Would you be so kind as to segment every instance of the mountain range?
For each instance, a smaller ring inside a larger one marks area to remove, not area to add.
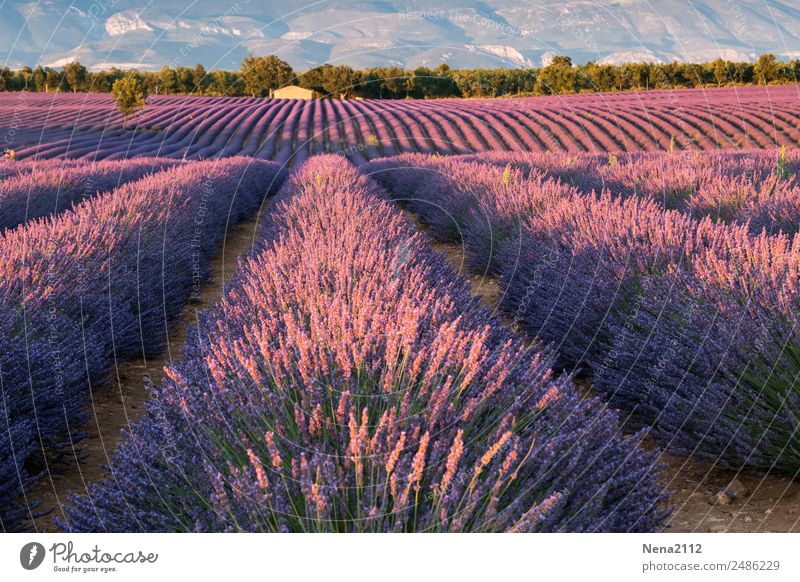
[[[638,61],[709,61],[718,57],[747,62],[767,51],[788,59],[800,56],[800,5],[794,0],[563,0],[427,0],[302,0],[298,3],[270,0],[229,0],[225,3],[208,0],[64,0],[7,1],[0,2],[0,59],[9,67],[41,65],[59,66],[76,59],[93,69],[116,67],[149,70],[202,63],[208,68],[237,69],[246,54],[276,54],[301,71],[323,63],[344,64],[359,67],[398,65],[411,68],[446,63],[453,68],[506,68],[542,66],[557,54],[567,54],[576,62],[596,61],[615,64]]]

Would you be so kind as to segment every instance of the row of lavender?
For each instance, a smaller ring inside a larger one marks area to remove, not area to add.
[[[139,158],[114,162],[100,162],[77,164],[59,160],[43,161],[29,163],[21,162],[6,164],[7,171],[6,178],[0,182],[0,229],[13,228],[27,221],[63,212],[86,199],[111,190],[122,184],[140,179],[148,174],[176,165],[179,161],[160,158]]]
[[[0,235],[0,383],[3,405],[0,409],[0,522],[4,530],[18,528],[22,518],[30,516],[33,501],[23,497],[30,484],[48,471],[46,451],[71,446],[77,425],[87,416],[84,407],[91,391],[104,382],[117,359],[161,351],[168,321],[175,317],[196,286],[208,277],[208,265],[229,223],[253,212],[279,174],[278,165],[239,157],[218,162],[202,162],[166,170],[80,203],[74,210],[53,217],[36,220]]]
[[[679,210],[698,219],[708,216],[716,220],[748,225],[755,235],[762,231],[795,233],[800,227],[800,183],[796,177],[800,166],[800,150],[781,150],[714,153],[686,152],[589,156],[571,156],[525,153],[492,152],[478,156],[470,155],[457,157],[463,161],[475,161],[519,170],[526,176],[534,173],[559,179],[586,193],[608,190],[619,197],[640,196],[654,200],[664,208]]]
[[[0,161],[0,183],[5,180],[29,173],[37,170],[60,169],[75,168],[90,162],[84,160],[58,159],[33,158],[22,160],[18,160],[11,158],[3,157]]]
[[[556,348],[563,367],[579,367],[593,374],[595,387],[641,422],[653,427],[670,449],[738,468],[745,466],[796,474],[800,467],[800,440],[796,433],[800,411],[800,393],[795,385],[800,372],[800,340],[796,327],[800,296],[800,237],[750,233],[748,226],[693,219],[685,214],[663,208],[650,198],[584,194],[569,184],[541,174],[449,159],[406,156],[369,163],[367,170],[430,225],[432,234],[443,241],[463,243],[472,270],[499,276],[503,293],[501,306],[514,322]]]
[[[552,354],[533,352],[500,325],[470,292],[466,281],[454,273],[390,203],[381,189],[342,159],[330,156],[310,159],[284,186],[265,226],[259,252],[243,261],[237,278],[218,307],[202,315],[187,344],[182,362],[167,369],[167,379],[157,388],[143,420],[136,424],[112,461],[112,477],[71,500],[64,528],[74,531],[620,531],[657,529],[665,516],[656,456],[637,447],[642,434],[626,437],[618,432],[618,418],[596,399],[581,399],[570,378],[551,375]]]

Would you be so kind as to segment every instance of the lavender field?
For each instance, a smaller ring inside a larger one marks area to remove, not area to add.
[[[45,513],[60,532],[118,532],[636,532],[670,531],[680,495],[668,465],[681,458],[735,474],[792,480],[800,473],[800,236],[800,94],[796,85],[484,100],[305,100],[157,96],[125,126],[110,97],[93,94],[0,93],[0,130],[6,134],[7,154],[0,167],[0,522],[2,531],[32,530]],[[96,394],[116,388],[119,366],[136,358],[159,358],[169,350],[161,382],[144,379],[150,395],[108,456],[81,458]],[[218,300],[198,313],[180,350],[169,344],[170,331],[212,278],[212,265],[235,224],[250,221],[253,241]],[[49,506],[36,493],[82,463],[110,465],[106,478],[87,483]],[[476,290],[489,283],[496,292],[489,298]]]
[[[346,156],[356,164],[373,158],[413,152],[443,155],[498,151],[594,153],[648,151],[774,148],[800,146],[800,89],[796,86],[736,87],[699,90],[628,92],[506,99],[374,100],[317,100],[210,97],[152,96],[146,108],[131,119],[129,130],[123,129],[123,119],[110,96],[98,94],[30,93],[0,93],[0,128],[5,128],[5,147],[14,149],[17,159],[44,158],[100,160],[147,156],[196,160],[215,157],[248,156],[296,165],[315,154],[330,153]]]

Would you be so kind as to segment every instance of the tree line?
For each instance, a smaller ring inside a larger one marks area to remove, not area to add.
[[[218,96],[268,96],[271,90],[293,84],[314,90],[325,96],[399,99],[404,98],[489,97],[566,94],[588,92],[709,87],[735,85],[798,83],[800,76],[800,58],[784,63],[771,54],[763,54],[754,63],[734,62],[719,59],[706,63],[638,63],[611,65],[592,62],[574,66],[569,56],[556,56],[546,67],[521,69],[469,69],[455,70],[444,64],[435,68],[419,67],[411,70],[398,67],[378,67],[360,70],[344,65],[322,65],[301,73],[276,56],[247,56],[238,71],[206,70],[200,63],[193,67],[172,67],[165,65],[159,72],[116,70],[91,71],[76,61],[59,68],[36,66],[16,70],[0,68],[0,90],[49,92],[66,91],[111,93],[116,81],[134,77],[145,94],[192,94]]]

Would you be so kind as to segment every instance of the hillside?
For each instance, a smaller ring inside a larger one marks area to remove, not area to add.
[[[392,64],[408,67],[433,66],[446,61],[453,68],[542,66],[554,53],[570,54],[576,63],[594,60],[611,63],[638,61],[668,62],[674,60],[697,62],[718,58],[745,61],[765,52],[797,57],[800,35],[800,9],[786,1],[734,2],[727,0],[694,1],[688,15],[685,2],[633,0],[587,2],[582,0],[526,2],[495,0],[467,4],[453,0],[328,0],[290,9],[275,0],[234,2],[222,12],[218,3],[207,0],[141,4],[131,0],[108,2],[79,0],[69,3],[47,0],[34,3],[14,0],[0,6],[0,54],[8,67],[36,64],[59,66],[75,58],[94,68],[117,66],[156,70],[166,63],[175,66],[191,66],[200,61],[210,68],[235,69],[246,54],[278,54],[299,71],[326,62],[362,67]]]

